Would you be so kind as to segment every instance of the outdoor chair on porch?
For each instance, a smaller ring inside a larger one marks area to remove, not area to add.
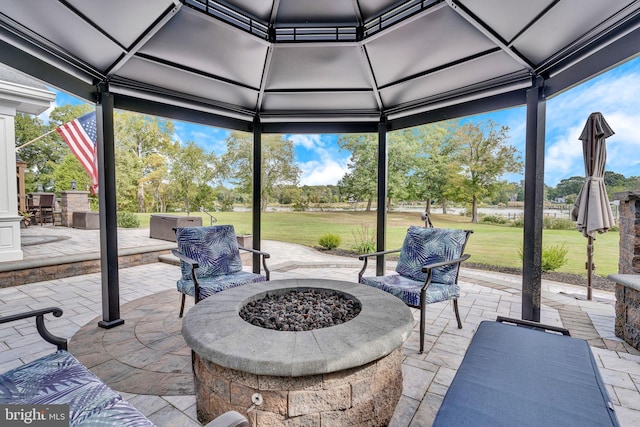
[[[458,328],[462,329],[457,300],[460,295],[460,288],[458,284],[459,265],[471,256],[463,253],[471,230],[461,230],[437,228],[424,228],[412,226],[408,230],[402,248],[361,255],[359,259],[364,261],[363,267],[359,273],[358,279],[359,283],[375,287],[392,294],[399,298],[409,306],[420,309],[420,354],[424,349],[425,321],[425,306],[429,304],[443,301],[452,300]],[[396,270],[397,274],[382,276],[363,277],[367,267],[367,262],[370,257],[400,252]]]
[[[235,231],[233,225],[218,225],[216,226],[190,227],[182,227],[174,228],[178,249],[171,252],[181,260],[181,277],[177,282],[177,290],[182,293],[179,317],[183,317],[186,295],[194,296],[196,303],[216,293],[226,289],[251,283],[268,281],[271,276],[266,264],[266,259],[270,257],[268,253],[238,246]],[[240,250],[260,255],[265,275],[243,271]]]
[[[40,225],[44,224],[50,220],[55,227],[55,219],[54,215],[55,209],[55,194],[51,193],[45,194],[40,194],[39,199],[40,221]]]

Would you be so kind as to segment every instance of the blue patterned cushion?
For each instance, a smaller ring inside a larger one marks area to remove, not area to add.
[[[142,414],[123,400],[122,396],[111,389],[85,367],[67,351],[61,350],[0,375],[0,404],[69,404],[70,426],[93,426],[104,425],[132,427],[137,426],[154,426],[151,422]]]
[[[451,260],[460,257],[467,238],[467,232],[463,230],[436,228],[426,228],[411,226],[408,231],[403,244],[397,265],[396,270],[400,275],[422,282],[426,281],[426,274],[422,272],[422,266],[432,263]],[[433,269],[431,282],[449,284],[453,284],[456,280],[458,264]]]
[[[179,251],[200,264],[196,274],[198,278],[230,274],[242,271],[242,263],[239,252],[235,231],[233,225],[221,225],[217,226],[193,227],[182,227],[176,229],[176,238]],[[186,262],[181,262],[182,280],[191,280],[191,268]]]
[[[425,281],[416,281],[406,277],[395,274],[385,276],[362,277],[361,283],[375,287],[396,296],[402,300],[405,304],[416,307],[420,307],[420,291]],[[427,290],[426,299],[426,304],[434,303],[460,297],[460,289],[458,284],[449,285],[445,284],[432,282]]]
[[[266,281],[266,277],[262,275],[249,272],[242,271],[237,273],[212,277],[198,278],[198,282],[200,287],[200,299],[203,299],[217,292],[230,288],[250,283],[261,282]],[[195,287],[192,280],[179,279],[177,283],[177,287],[179,291],[190,296],[194,296]]]

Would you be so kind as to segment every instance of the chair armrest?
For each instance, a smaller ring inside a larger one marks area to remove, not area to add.
[[[190,265],[191,267],[191,275],[194,285],[194,291],[195,303],[198,303],[200,301],[199,292],[199,284],[195,270],[199,267],[199,263],[191,258],[180,252],[176,249],[172,249],[172,254],[179,258],[182,261]]]
[[[365,272],[367,268],[369,256],[370,257],[382,255],[393,253],[396,253],[401,251],[401,249],[392,249],[394,250],[389,250],[381,251],[373,253],[363,254],[358,257],[358,259],[364,261],[363,268],[359,271],[358,276],[358,283],[360,283],[363,275]]]
[[[267,266],[266,261],[267,258],[271,258],[269,253],[254,249],[250,248],[240,247],[239,245],[239,249],[242,250],[257,254],[261,256],[263,268],[264,268],[267,281],[270,280],[270,271]]]
[[[28,318],[32,317],[36,317],[36,328],[41,337],[46,341],[57,346],[58,350],[67,350],[67,340],[52,334],[46,329],[44,321],[44,315],[50,313],[55,317],[61,317],[63,313],[62,309],[55,307],[50,307],[48,308],[40,309],[3,317],[0,318],[0,324]]]
[[[470,258],[470,254],[464,254],[464,255],[458,258],[451,260],[447,261],[443,261],[435,263],[428,264],[422,267],[422,272],[427,273],[431,270],[437,268],[462,262]]]
[[[449,265],[459,264],[471,257],[470,254],[465,254],[460,257],[455,259],[428,264],[422,267],[422,272],[427,274],[425,282],[422,289],[424,292],[428,288],[431,283],[432,273],[432,269],[438,268]],[[457,275],[456,277],[456,283],[457,281]]]
[[[184,254],[183,254],[176,249],[172,249],[171,251],[173,255],[177,257],[182,261],[192,266],[192,269],[198,268],[199,266],[198,262],[189,257]]]
[[[392,250],[388,250],[365,254],[359,255],[358,259],[361,260],[365,260],[366,262],[366,259],[373,256],[377,256],[392,253],[399,252],[402,250],[400,249],[394,249]]]

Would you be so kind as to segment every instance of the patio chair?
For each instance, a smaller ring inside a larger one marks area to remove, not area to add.
[[[186,295],[194,296],[196,304],[211,295],[226,289],[250,283],[268,281],[271,276],[266,264],[266,260],[271,255],[265,252],[238,246],[235,231],[233,225],[217,225],[200,227],[180,227],[174,228],[178,249],[171,252],[180,259],[182,276],[177,282],[177,289],[182,295],[179,317],[183,317]],[[265,275],[243,271],[240,250],[259,254],[265,271]]]
[[[34,224],[37,224],[40,216],[40,206],[36,203],[34,198],[33,195],[29,194],[26,199],[26,211],[32,219]]]
[[[39,197],[40,223],[40,225],[50,220],[55,227],[55,219],[54,215],[55,207],[55,194],[49,193],[51,194],[41,194]]]
[[[392,294],[399,298],[409,306],[420,309],[420,354],[424,349],[425,319],[425,306],[429,304],[443,301],[452,300],[458,328],[462,328],[457,302],[460,292],[458,283],[459,265],[471,256],[467,254],[462,255],[471,230],[461,230],[437,228],[424,228],[412,226],[408,230],[402,248],[360,255],[359,259],[364,261],[363,267],[359,273],[358,279],[359,283],[375,287]],[[397,274],[383,276],[363,277],[367,267],[367,262],[370,257],[400,252],[396,270]]]

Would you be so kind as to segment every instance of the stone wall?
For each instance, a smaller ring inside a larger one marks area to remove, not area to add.
[[[397,349],[387,356],[363,366],[333,373],[299,377],[286,377],[257,375],[226,368],[201,358],[194,352],[194,371],[198,409],[198,419],[204,424],[230,409],[245,413],[252,403],[252,395],[259,392],[264,402],[247,413],[251,426],[256,427],[307,426],[312,427],[387,426],[402,392],[402,358],[401,349]]]
[[[61,217],[62,221],[62,226],[67,227],[73,227],[73,212],[86,212],[91,210],[88,197],[89,192],[85,191],[63,191],[61,194],[61,200],[60,205],[62,213]]]
[[[620,201],[620,215],[619,224],[620,232],[619,255],[619,274],[610,276],[616,283],[616,309],[615,334],[640,351],[640,286],[638,278],[640,274],[640,190],[627,192],[615,193],[613,198]]]
[[[612,197],[620,202],[620,210],[619,227],[620,231],[619,254],[619,274],[640,274],[640,190],[616,193]]]

